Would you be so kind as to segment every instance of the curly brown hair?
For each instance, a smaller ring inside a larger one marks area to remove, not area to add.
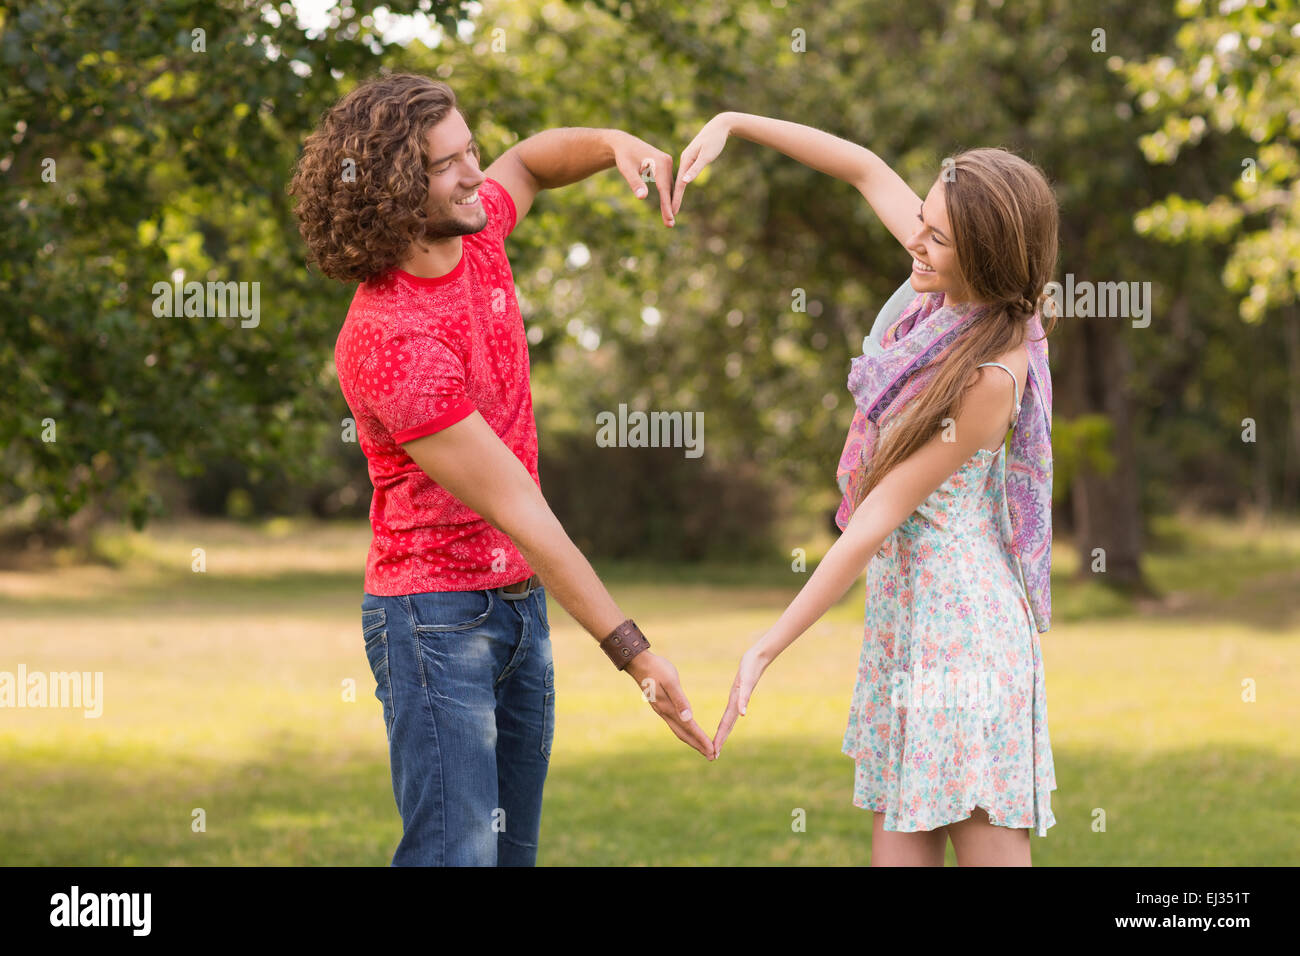
[[[426,140],[427,132],[458,106],[453,90],[446,84],[417,74],[384,74],[362,83],[324,114],[316,130],[306,139],[288,191],[297,199],[294,210],[299,222],[299,230],[309,249],[309,262],[315,262],[326,276],[343,281],[369,281],[397,266],[412,241],[424,235],[429,184],[427,169]]]

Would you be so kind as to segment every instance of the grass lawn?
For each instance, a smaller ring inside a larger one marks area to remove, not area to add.
[[[361,646],[359,615],[368,526],[275,520],[261,525],[197,522],[106,535],[99,547],[114,563],[0,572],[0,670],[103,672],[103,713],[92,719],[73,709],[0,708],[0,863],[11,865],[386,865],[400,834],[379,704]],[[1058,541],[1053,629],[1044,636],[1050,726],[1058,783],[1052,802],[1058,824],[1032,843],[1036,865],[1296,865],[1300,851],[1300,525],[1273,521],[1259,526],[1199,519],[1164,524],[1146,564],[1162,599],[1135,605],[1074,574],[1072,551]],[[711,764],[675,739],[586,635],[552,602],[557,715],[539,858],[541,865],[867,864],[872,815],[851,805],[852,763],[839,752],[862,634],[862,582],[769,669],[719,760]],[[700,723],[713,734],[741,652],[772,622],[807,577],[778,560],[766,567],[597,565],[613,595],[679,669]],[[204,548],[205,573],[191,571],[194,548]],[[806,810],[806,832],[791,831],[795,809]],[[1244,681],[1253,682],[1255,702],[1242,702]]]

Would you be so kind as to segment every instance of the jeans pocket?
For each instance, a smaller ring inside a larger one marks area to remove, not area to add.
[[[469,590],[471,591],[427,592],[409,595],[413,631],[418,635],[426,635],[467,630],[483,624],[491,614],[494,606],[494,596],[491,590]]]
[[[385,630],[386,618],[386,610],[380,606],[379,608],[363,609],[362,614],[362,629],[363,641],[368,645],[373,641],[377,641]]]
[[[362,611],[362,623],[364,651],[374,679],[376,683],[375,696],[381,704],[386,733],[391,737],[394,716],[393,699],[389,669],[386,620],[385,608],[376,608]]]
[[[544,630],[549,633],[548,607],[545,589],[540,586],[535,594],[538,600],[538,616]]]

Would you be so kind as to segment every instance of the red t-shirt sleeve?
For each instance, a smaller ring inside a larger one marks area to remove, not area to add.
[[[505,188],[495,180],[488,177],[480,187],[479,194],[488,218],[488,224],[483,231],[500,242],[512,232],[517,222],[517,211],[513,199]]]
[[[431,434],[462,420],[475,410],[475,405],[467,395],[464,365],[459,356],[441,340],[429,335],[409,335],[391,339],[372,352],[357,368],[356,386],[370,410],[398,445]]]

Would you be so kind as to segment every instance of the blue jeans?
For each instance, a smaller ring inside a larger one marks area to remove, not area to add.
[[[554,679],[545,592],[540,586],[530,593],[514,594],[497,589],[377,596],[364,592],[361,617],[364,649],[373,674],[387,732],[394,794],[404,831],[391,863],[395,866],[535,865],[541,817],[542,794],[554,732]]]

